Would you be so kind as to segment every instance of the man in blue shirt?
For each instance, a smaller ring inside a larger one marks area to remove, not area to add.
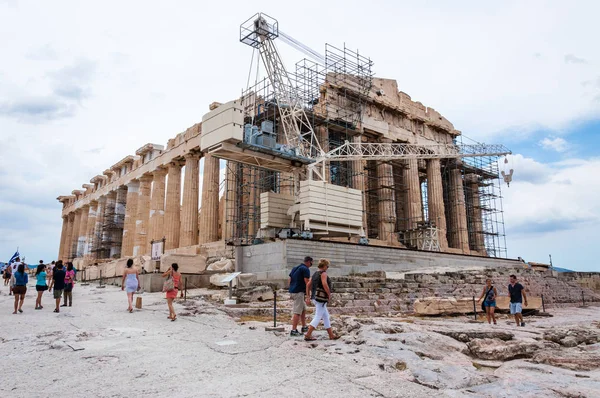
[[[521,284],[517,282],[517,279],[515,275],[510,275],[509,279],[510,281],[508,288],[510,299],[510,313],[515,316],[515,319],[517,326],[525,326],[525,323],[523,322],[522,309],[522,302],[527,307],[527,298],[525,293],[524,288]]]
[[[302,334],[296,330],[300,320],[302,324],[301,332],[303,333],[308,330],[306,323],[306,310],[305,297],[306,287],[310,279],[310,271],[309,269],[313,262],[313,260],[310,256],[306,256],[303,263],[293,268],[289,275],[289,288],[290,296],[293,301],[292,318],[292,328],[290,336],[299,336]]]

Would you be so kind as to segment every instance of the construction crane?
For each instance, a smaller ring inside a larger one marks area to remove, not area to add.
[[[241,25],[239,41],[259,50],[263,64],[273,88],[287,145],[295,150],[298,155],[315,160],[308,164],[307,178],[315,178],[325,181],[326,174],[323,169],[327,162],[335,161],[416,159],[455,158],[486,156],[502,156],[512,153],[502,145],[488,145],[484,144],[468,145],[446,144],[423,145],[400,143],[352,143],[348,141],[327,153],[322,149],[299,98],[298,92],[285,68],[273,40],[280,36],[278,22],[264,13],[258,13]],[[282,37],[286,43],[320,61],[325,59],[322,55],[281,32]]]

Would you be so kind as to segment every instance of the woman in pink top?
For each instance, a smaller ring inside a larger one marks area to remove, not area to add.
[[[63,294],[64,299],[62,307],[67,307],[67,299],[69,302],[68,306],[72,306],[72,292],[74,284],[75,273],[73,269],[73,265],[70,261],[67,265],[67,268],[65,276],[65,286]]]
[[[173,305],[173,300],[177,297],[181,279],[181,273],[177,272],[178,268],[178,264],[173,263],[171,267],[161,276],[166,277],[172,277],[174,284],[174,289],[166,292],[166,296],[168,303],[169,311],[169,315],[168,319],[171,319],[171,321],[176,321],[176,314]]]

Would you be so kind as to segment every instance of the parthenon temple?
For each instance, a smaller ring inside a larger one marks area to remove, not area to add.
[[[269,83],[261,82],[243,92],[241,97],[227,103],[212,103],[201,121],[167,141],[166,146],[148,143],[91,179],[69,195],[61,196],[63,222],[59,253],[61,259],[78,259],[87,264],[117,259],[151,255],[151,241],[164,241],[164,253],[199,253],[202,246],[216,242],[243,248],[245,263],[252,262],[249,249],[282,241],[303,239],[313,243],[326,242],[331,245],[349,244],[417,252],[506,258],[499,177],[498,154],[447,156],[434,150],[390,157],[384,144],[429,148],[459,146],[465,142],[460,131],[436,110],[412,99],[399,89],[396,80],[373,77],[370,71],[371,62],[349,52],[328,47],[328,58],[342,60],[345,68],[355,59],[354,70],[344,69],[335,73],[326,70],[314,78],[309,66],[304,73],[298,66],[295,77],[306,117],[323,153],[332,153],[346,145],[368,151],[372,143],[383,149],[381,158],[374,154],[322,158],[322,179],[315,180],[305,167],[315,160],[290,150],[284,133],[281,104],[273,99],[273,89]],[[283,254],[284,261],[293,261],[294,256]]]

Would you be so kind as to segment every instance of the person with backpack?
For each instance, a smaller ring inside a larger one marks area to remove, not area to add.
[[[314,293],[315,314],[309,325],[308,330],[304,338],[307,341],[313,341],[317,339],[311,335],[322,319],[330,340],[337,340],[340,336],[335,334],[332,329],[330,321],[330,315],[327,308],[327,305],[331,299],[332,291],[331,287],[332,285],[327,273],[330,263],[330,261],[326,259],[320,259],[318,265],[318,270],[313,276],[309,282],[307,288],[307,292],[312,291],[313,283],[315,286]]]
[[[50,285],[49,290],[51,292],[54,287],[53,295],[55,300],[56,306],[54,312],[59,313],[60,311],[59,307],[65,285],[65,279],[66,273],[63,268],[63,264],[62,259],[56,262],[52,277],[52,281]]]
[[[64,290],[63,294],[64,298],[62,307],[66,307],[68,301],[68,307],[72,306],[72,291],[74,286],[75,280],[74,282],[75,274],[73,264],[70,262],[67,263],[67,268],[65,273]]]
[[[497,323],[495,313],[496,302],[497,292],[496,288],[492,284],[492,280],[488,278],[486,281],[486,285],[483,289],[482,294],[478,300],[478,304],[485,297],[483,304],[487,316],[488,324],[491,324],[492,319],[495,326]]]
[[[291,337],[299,336],[308,330],[306,323],[306,312],[305,295],[308,283],[310,279],[310,268],[314,260],[310,256],[306,256],[303,263],[300,264],[292,269],[289,275],[289,289],[290,297],[293,302],[292,309],[292,329],[290,333]],[[301,332],[298,332],[297,327],[300,320],[302,324]]]

